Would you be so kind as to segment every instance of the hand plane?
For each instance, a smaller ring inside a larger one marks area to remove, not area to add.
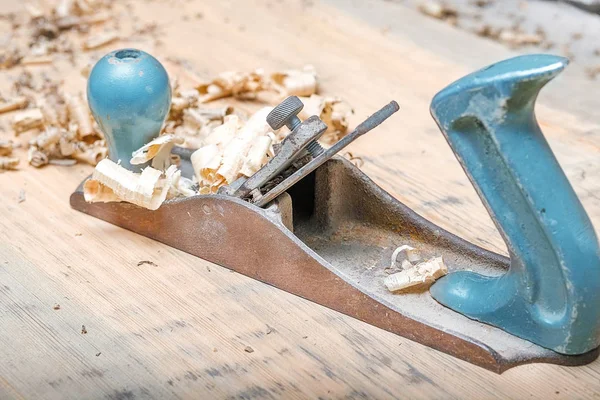
[[[587,364],[597,357],[600,337],[600,249],[589,219],[549,147],[535,119],[534,104],[539,90],[566,66],[566,59],[548,55],[529,55],[506,60],[473,73],[448,86],[434,97],[430,111],[488,210],[507,245],[510,258],[480,248],[431,223],[387,193],[350,162],[333,154],[392,115],[399,107],[393,101],[327,150],[316,142],[327,127],[317,116],[301,121],[296,115],[303,104],[296,98],[288,98],[271,112],[267,120],[273,128],[288,126],[291,132],[276,154],[257,174],[221,188],[220,193],[169,200],[154,212],[128,203],[86,203],[80,186],[69,199],[73,208],[330,308],[498,373],[518,365],[537,362],[571,365]],[[428,290],[391,293],[382,284],[392,251],[401,243],[417,248],[426,256],[442,256],[450,271]],[[131,113],[148,125],[148,113],[163,109],[166,95],[162,94],[155,108],[151,103]],[[135,151],[123,138],[130,134],[119,127],[106,136],[120,135],[118,153]],[[182,159],[182,173],[190,175],[189,150],[174,148]],[[152,115],[154,129],[161,118]],[[94,113],[101,127],[103,117]]]

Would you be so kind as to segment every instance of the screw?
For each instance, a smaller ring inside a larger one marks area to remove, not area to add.
[[[300,99],[296,96],[290,96],[283,101],[278,105],[268,114],[266,119],[268,124],[270,125],[272,129],[277,130],[286,125],[292,133],[302,122],[298,116],[299,112],[303,109],[304,105]],[[315,158],[325,150],[321,146],[316,140],[310,142],[305,149]]]

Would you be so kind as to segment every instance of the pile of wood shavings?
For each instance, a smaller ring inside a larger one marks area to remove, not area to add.
[[[318,89],[316,73],[312,65],[299,69],[267,73],[261,69],[246,72],[232,71],[224,72],[211,79],[200,78],[188,69],[184,72],[187,89],[178,84],[179,74],[169,73],[172,78],[173,100],[162,134],[173,134],[180,138],[177,145],[197,150],[214,141],[214,135],[208,140],[214,130],[223,124],[227,118],[236,116],[242,125],[247,121],[248,115],[238,109],[236,101],[223,104],[229,99],[252,101],[258,104],[277,104],[287,96],[298,94],[307,105],[302,116],[319,115],[330,127],[321,140],[323,144],[332,144],[347,133],[349,115],[353,112],[347,103],[336,97],[322,97],[316,94]],[[11,140],[11,152],[5,147],[0,169],[16,169],[20,160],[12,149],[26,149],[29,164],[38,168],[49,164],[69,166],[80,162],[95,165],[108,154],[101,132],[91,116],[83,94],[65,90],[65,82],[51,79],[50,70],[42,69],[34,74],[27,70],[22,70],[8,96],[0,96],[0,113],[14,137],[0,138],[5,141]],[[0,41],[0,69],[17,69],[25,66],[46,64],[56,70],[55,64],[66,60],[81,65],[81,48],[85,51],[113,43],[119,36],[110,32],[118,30],[119,24],[114,5],[118,4],[111,0],[37,0],[26,4],[27,13],[4,15],[12,22],[12,32]],[[86,79],[92,66],[101,54],[95,53],[80,71]],[[270,140],[275,143],[287,135],[287,127]],[[213,182],[211,191],[219,186]],[[218,100],[220,105],[208,104]]]
[[[9,126],[14,136],[13,148],[26,148],[28,163],[35,167],[41,167],[48,164],[75,165],[78,161],[94,165],[106,156],[107,152],[102,136],[90,115],[87,105],[81,94],[68,93],[63,88],[63,82],[50,79],[49,70],[43,69],[34,74],[25,69],[17,75],[8,96],[0,96],[0,113]],[[66,60],[74,64],[78,39],[88,33],[92,25],[100,24],[111,19],[112,0],[41,0],[25,3],[26,13],[4,15],[12,25],[12,31],[0,41],[0,69],[14,69],[34,65],[47,65],[52,67],[56,61]],[[16,169],[17,162],[1,162],[0,169]],[[12,158],[20,159],[13,153]]]
[[[101,24],[111,19],[112,0],[47,0],[45,1],[32,1],[25,4],[28,15],[27,20],[24,14],[11,14],[7,15],[12,25],[12,34],[5,36],[0,46],[0,70],[17,66],[48,64],[52,64],[54,60],[54,55],[66,56],[70,61],[74,63],[78,41],[65,33],[71,31],[76,31],[80,34],[87,34],[93,25]],[[84,44],[88,42],[100,42],[91,35],[83,40],[81,47],[85,49],[92,48]],[[105,43],[100,43],[97,47]]]
[[[191,158],[195,173],[194,179],[189,179],[181,176],[181,171],[172,162],[170,155],[173,145],[181,143],[182,139],[172,134],[162,135],[132,154],[131,164],[136,165],[151,162],[151,166],[144,168],[141,173],[134,173],[107,159],[102,160],[96,167],[92,176],[84,185],[84,196],[87,202],[103,202],[126,201],[151,210],[157,210],[165,200],[176,197],[215,193],[220,186],[231,183],[241,176],[249,177],[264,165],[272,154],[272,143],[278,141],[277,136],[264,120],[272,108],[266,107],[254,114],[245,124],[236,115],[226,116],[224,124],[216,128],[206,141],[212,142],[195,151]]]
[[[88,108],[82,96],[66,93],[56,84],[47,79],[34,79],[30,72],[24,71],[14,85],[14,96],[0,102],[0,113],[11,112],[10,125],[16,141],[21,137],[30,138],[27,143],[28,147],[27,157],[30,164],[35,167],[41,167],[48,164],[73,165],[78,161],[95,165],[102,159],[106,157],[107,151],[102,135],[92,118]]]
[[[58,85],[43,77],[41,84],[28,72],[23,72],[15,85],[15,95],[10,99],[0,103],[0,112],[14,112],[11,125],[15,136],[31,132],[34,137],[29,141],[28,162],[35,167],[41,167],[47,164],[74,165],[77,161],[95,165],[108,154],[102,134],[93,119],[83,96],[65,93]],[[219,90],[228,92],[227,96],[247,98],[265,91],[275,95],[270,98],[274,104],[289,95],[303,94],[311,97],[301,97],[306,106],[301,116],[319,115],[330,128],[320,140],[325,144],[332,144],[348,132],[348,118],[354,112],[347,103],[336,97],[323,97],[314,93],[317,88],[315,70],[305,69],[267,75],[263,73],[224,73],[226,77],[237,76],[232,80],[228,80],[230,87],[221,76],[208,82],[219,82]],[[247,119],[246,114],[229,105],[212,107],[207,104],[215,99],[203,95],[201,89],[217,83],[198,82],[193,88],[182,89],[175,78],[173,82],[173,98],[170,112],[163,130],[163,134],[173,134],[182,139],[178,144],[183,147],[198,149],[217,142],[212,132],[228,119],[244,123]],[[239,82],[255,81],[258,75],[261,83],[251,91],[248,85]],[[272,140],[279,141],[289,133],[285,128]],[[219,184],[212,182],[211,186],[215,191]],[[219,138],[219,142],[224,145],[226,138]],[[14,164],[6,164],[7,168],[13,168]],[[271,76],[278,76],[277,81]]]
[[[276,105],[288,96],[299,96],[305,105],[301,118],[317,115],[330,127],[320,140],[324,144],[332,144],[348,133],[348,119],[353,112],[352,108],[345,101],[338,97],[326,97],[318,95],[317,74],[312,66],[306,66],[300,70],[291,70],[267,74],[261,69],[247,72],[227,71],[210,80],[204,80],[187,71],[185,77],[194,87],[182,89],[176,80],[173,85],[173,98],[170,114],[165,127],[165,133],[173,133],[185,139],[183,147],[198,149],[208,143],[206,141],[215,128],[223,124],[227,115],[237,115],[243,123],[247,119],[247,115],[231,106],[226,105],[216,108],[208,107],[208,103],[227,98],[232,98]],[[280,135],[286,135],[289,131],[282,129]]]

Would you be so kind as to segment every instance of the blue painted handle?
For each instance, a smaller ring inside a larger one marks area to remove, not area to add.
[[[92,69],[88,80],[87,95],[90,108],[95,119],[104,134],[109,151],[109,158],[116,162],[121,161],[121,165],[137,172],[142,166],[130,166],[131,153],[158,136],[171,104],[171,89],[167,72],[157,59],[142,51],[134,49],[124,49],[111,52],[99,60]]]
[[[535,100],[542,87],[564,69],[568,61],[561,57],[546,55],[528,55],[514,58],[492,65],[456,81],[435,96],[431,106],[431,113],[488,210],[507,245],[511,260],[510,270],[501,277],[489,277],[466,271],[452,273],[432,285],[431,293],[437,301],[469,317],[501,328],[515,335],[564,354],[581,354],[600,346],[600,252],[593,226],[546,141],[535,118],[534,109]]]

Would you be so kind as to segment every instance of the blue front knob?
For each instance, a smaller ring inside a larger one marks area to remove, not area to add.
[[[137,49],[123,49],[111,52],[99,60],[93,68],[88,79],[87,94],[89,105],[94,117],[104,134],[108,148],[110,159],[133,171],[139,171],[140,166],[130,166],[131,153],[158,136],[171,104],[171,89],[167,72],[158,60],[147,53]]]

